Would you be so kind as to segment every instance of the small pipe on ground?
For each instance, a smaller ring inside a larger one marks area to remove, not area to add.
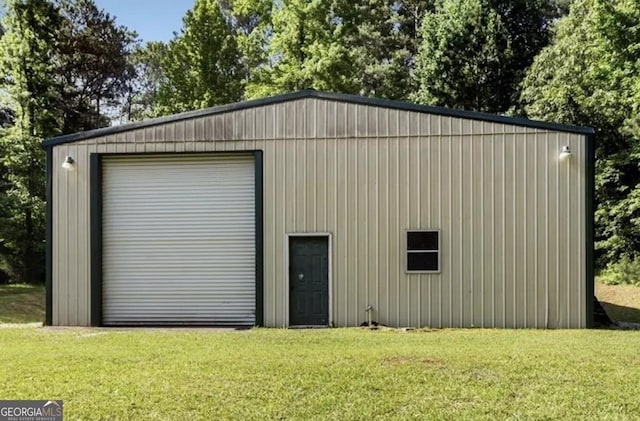
[[[367,324],[369,328],[373,328],[372,322],[372,318],[373,306],[369,304],[366,308],[365,311],[367,314]]]

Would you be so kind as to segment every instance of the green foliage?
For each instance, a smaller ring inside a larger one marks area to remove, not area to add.
[[[513,54],[507,30],[498,14],[480,0],[446,0],[439,4],[435,12],[426,14],[422,24],[422,35],[423,39],[418,59],[417,77],[419,81],[419,89],[413,99],[421,103],[451,107],[492,112],[502,111],[505,107],[501,86],[506,80],[506,68],[504,64],[511,61]]]
[[[419,26],[426,11],[434,9],[433,1],[424,1],[408,0],[400,1],[378,0],[364,0],[357,3],[355,24],[358,32],[344,41],[353,52],[354,58],[353,68],[356,82],[360,87],[360,93],[369,96],[407,100],[416,87],[416,82],[412,75],[415,69],[415,59],[419,44]]]
[[[244,75],[240,51],[230,25],[225,19],[220,8],[215,0],[196,0],[193,9],[189,10],[183,20],[183,28],[169,44],[163,62],[164,76],[157,95],[159,114],[167,114],[204,108],[219,104],[225,104],[240,100],[242,96]]]
[[[267,63],[267,51],[272,29],[271,20],[271,14],[275,3],[271,0],[219,0],[222,10],[231,26],[240,52],[246,84],[251,79],[254,71]]]
[[[134,69],[130,62],[130,55],[136,44],[137,34],[115,23],[115,18],[97,7],[93,0],[55,0],[54,2],[59,8],[62,19],[62,24],[56,33],[59,41],[54,51],[57,61],[55,71],[62,94],[60,105],[63,115],[62,133],[70,133],[108,126],[117,113],[121,98],[128,93],[130,82],[134,75]]]
[[[527,70],[541,50],[549,44],[552,36],[550,26],[555,19],[565,14],[567,1],[561,2],[553,0],[488,0],[488,4],[497,12],[506,30],[512,53],[510,60],[504,63],[505,69],[505,79],[499,86],[502,104],[500,112],[510,108],[517,109],[520,92],[520,85]]]
[[[130,81],[128,90],[123,107],[123,122],[129,122],[142,120],[158,116],[158,94],[161,86],[165,80],[163,63],[167,53],[167,45],[161,42],[150,42],[145,45],[137,48],[132,54],[130,58],[130,62],[135,72],[135,77]]]
[[[536,55],[549,41],[549,24],[559,11],[547,0],[530,1],[524,0],[513,1],[495,0],[443,0],[435,4],[435,9],[427,13],[422,22],[422,42],[417,60],[416,76],[419,86],[417,93],[412,97],[415,101],[428,104],[490,112],[505,112],[514,106],[519,95],[519,85],[525,70],[531,63]]]
[[[40,145],[42,138],[26,134],[15,126],[0,138],[5,154],[2,159],[2,164],[6,170],[6,189],[0,197],[0,240],[2,244],[0,258],[11,280],[32,283],[44,282],[44,236],[45,232],[44,217],[45,182],[44,177],[44,154]]]
[[[111,107],[124,90],[131,73],[128,61],[128,52],[135,35],[124,28],[116,26],[112,17],[97,9],[92,0],[8,0],[6,4],[6,14],[3,22],[5,33],[0,40],[0,89],[4,102],[12,111],[9,119],[5,119],[0,137],[0,266],[6,270],[13,281],[33,283],[44,281],[44,250],[45,228],[44,216],[45,184],[44,151],[40,145],[43,139],[62,134],[104,126],[110,122],[104,112],[106,107]]]
[[[31,283],[42,282],[44,274],[44,153],[40,145],[41,139],[58,134],[62,119],[59,108],[60,100],[58,85],[55,79],[54,54],[51,47],[58,44],[57,34],[62,22],[59,11],[47,0],[12,0],[6,4],[7,14],[3,24],[7,31],[0,40],[0,71],[4,75],[1,86],[15,110],[15,124],[4,130],[0,139],[3,190],[0,195],[0,257],[12,280]]]
[[[574,0],[556,0],[551,2],[552,7],[555,7],[559,15],[563,16],[569,13],[570,7]]]
[[[357,29],[350,20],[354,15],[355,3],[344,0],[323,1],[286,0],[272,13],[273,34],[268,48],[269,64],[255,72],[255,76],[246,87],[246,96],[250,98],[261,97],[310,88],[327,91],[334,91],[350,93],[358,92],[360,88],[354,77],[354,53],[344,40],[354,36]]]
[[[267,60],[250,78],[246,93],[247,97],[260,97],[309,88],[397,99],[407,99],[416,86],[412,76],[419,39],[418,27],[424,13],[433,8],[433,1],[348,0],[310,1],[291,0],[275,3],[272,12],[272,33],[267,44]]]
[[[600,274],[599,278],[602,283],[609,285],[631,285],[640,286],[640,258],[638,257],[632,259],[624,255],[618,262],[610,263]]]
[[[597,128],[596,143],[596,235],[599,267],[603,267],[625,255],[634,258],[640,255],[640,141],[640,133],[638,129],[640,96],[640,33],[637,28],[640,17],[640,4],[633,0],[577,0],[573,4],[569,15],[558,23],[554,43],[542,51],[531,67],[523,84],[522,99],[526,113],[533,118],[564,123],[584,125]]]

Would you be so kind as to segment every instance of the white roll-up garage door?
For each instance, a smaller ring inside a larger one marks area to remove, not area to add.
[[[152,324],[254,325],[255,321],[255,193],[254,155],[169,155],[104,157],[103,162],[102,200],[103,204],[103,321],[104,325]]]

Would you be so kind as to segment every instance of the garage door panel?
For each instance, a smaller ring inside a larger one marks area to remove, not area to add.
[[[254,161],[252,155],[188,155],[168,156],[147,157],[109,157],[103,159],[103,323],[107,325],[147,323],[154,324],[254,325],[255,321],[255,198]]]

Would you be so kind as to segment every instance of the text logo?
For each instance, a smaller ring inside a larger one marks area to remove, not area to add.
[[[62,421],[63,417],[63,404],[62,400],[31,400],[27,401],[13,400],[0,400],[0,421]]]

